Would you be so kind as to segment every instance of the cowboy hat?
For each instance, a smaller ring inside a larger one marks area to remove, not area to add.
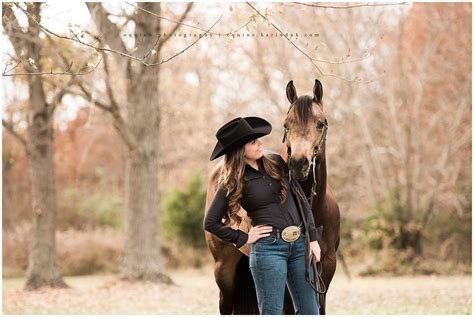
[[[217,131],[216,136],[218,141],[211,155],[210,159],[211,161],[224,154],[228,153],[233,150],[246,143],[270,133],[272,129],[271,123],[259,117],[239,117],[230,121],[224,125]]]

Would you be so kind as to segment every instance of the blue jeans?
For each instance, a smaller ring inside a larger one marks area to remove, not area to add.
[[[256,289],[259,310],[261,315],[279,314],[283,314],[283,308],[285,288],[285,284],[287,285],[292,299],[296,314],[313,315],[319,315],[316,293],[305,279],[304,233],[295,242],[286,242],[279,236],[273,236],[262,238],[250,245],[249,262],[249,266],[252,274]],[[310,273],[312,280],[314,277],[314,273],[311,268]]]

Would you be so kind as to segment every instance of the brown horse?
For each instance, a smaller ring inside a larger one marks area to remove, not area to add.
[[[336,252],[339,242],[339,229],[340,225],[339,210],[332,191],[326,181],[325,142],[321,142],[324,136],[321,132],[321,122],[327,123],[322,110],[322,86],[317,79],[314,89],[314,97],[304,96],[297,98],[296,91],[291,80],[287,86],[287,95],[291,104],[285,122],[285,136],[286,144],[282,149],[281,155],[287,162],[288,152],[290,173],[300,182],[306,195],[310,197],[313,184],[316,179],[315,193],[312,206],[316,227],[323,225],[323,238],[320,244],[321,250],[321,260],[323,269],[322,278],[327,289],[334,274],[336,265]],[[248,264],[249,247],[245,245],[238,249],[232,244],[225,242],[205,230],[206,241],[215,261],[214,272],[216,282],[220,290],[219,310],[221,314],[259,314],[254,283]],[[221,160],[212,171],[208,183],[206,205],[206,212],[211,203],[217,188],[217,180],[224,160]],[[245,211],[241,208],[242,223],[238,226],[234,224],[233,228],[249,232],[251,222]],[[284,303],[284,314],[295,314],[289,291],[286,287]],[[320,313],[325,315],[325,296],[320,296],[321,309]],[[315,178],[309,163],[313,161],[316,163]],[[319,145],[318,155],[313,157],[314,148]]]

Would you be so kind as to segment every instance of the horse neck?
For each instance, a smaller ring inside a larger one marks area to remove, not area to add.
[[[319,202],[325,195],[327,184],[327,177],[326,162],[325,157],[323,157],[319,167],[319,171],[316,169],[316,180],[318,183],[316,188],[317,196],[314,198]],[[310,197],[313,184],[313,179],[314,181],[312,166],[310,172],[306,180],[300,183],[304,192],[306,197]]]

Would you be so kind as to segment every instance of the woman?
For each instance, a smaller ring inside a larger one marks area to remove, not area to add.
[[[218,188],[204,219],[204,229],[214,234],[222,240],[232,243],[238,248],[246,243],[250,246],[249,265],[255,284],[260,314],[283,314],[285,283],[291,294],[296,314],[319,314],[316,295],[305,277],[305,231],[309,236],[310,253],[316,261],[320,260],[320,248],[317,240],[318,236],[313,217],[299,185],[289,184],[286,164],[279,154],[263,155],[262,142],[259,138],[270,133],[272,128],[269,122],[257,117],[238,118],[229,122],[219,129],[216,135],[218,141],[211,156],[211,161],[225,154],[224,164],[221,170]],[[235,230],[226,225],[232,222],[240,223],[241,219],[238,214],[241,205],[245,209],[252,222],[252,226],[248,234],[240,230]],[[310,269],[310,279],[314,281],[314,272]],[[307,208],[301,208],[303,202]],[[303,227],[305,222],[309,228]]]

